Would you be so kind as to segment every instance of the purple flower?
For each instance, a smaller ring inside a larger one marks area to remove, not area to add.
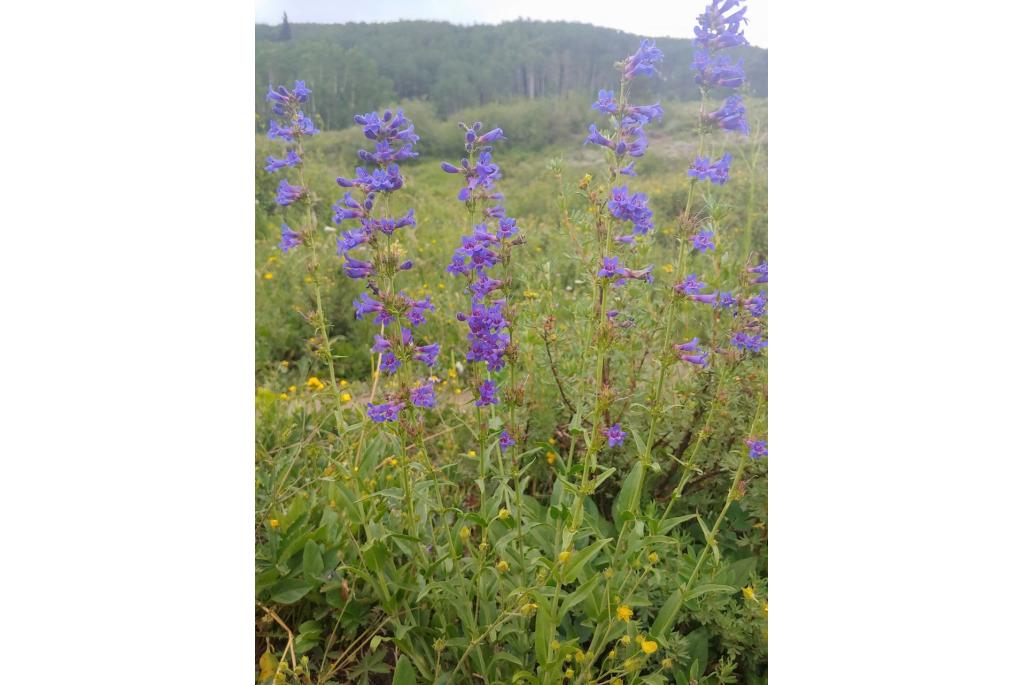
[[[363,244],[369,242],[369,235],[362,229],[356,229],[352,231],[343,231],[337,241],[337,252],[338,256],[342,256],[347,252]]]
[[[652,220],[653,212],[647,207],[647,196],[643,193],[636,193],[630,196],[626,185],[612,189],[610,199],[607,205],[611,215],[620,220],[633,222],[633,235],[640,235],[648,233],[653,227]]]
[[[708,250],[714,250],[715,246],[712,240],[714,233],[710,229],[706,229],[699,232],[691,238],[693,244],[693,248],[702,254]]]
[[[306,189],[301,186],[292,186],[283,178],[278,187],[276,199],[277,204],[281,206],[287,206],[302,198],[306,193]]]
[[[388,402],[377,405],[370,403],[367,404],[367,413],[373,421],[379,423],[397,421],[400,411],[404,406],[404,402]]]
[[[499,447],[503,453],[510,447],[516,444],[516,441],[509,435],[507,431],[502,431],[499,440]]]
[[[663,117],[663,109],[659,102],[651,105],[633,105],[627,106],[623,120],[623,125],[636,124],[645,124],[656,119],[660,121]]]
[[[479,398],[475,403],[476,406],[497,405],[499,401],[496,395],[497,388],[493,381],[489,380],[485,380],[479,388]]]
[[[612,150],[615,150],[615,144],[608,138],[599,132],[595,124],[590,124],[589,129],[590,134],[585,140],[584,144],[592,143],[606,147]]]
[[[612,278],[619,275],[618,258],[619,257],[614,256],[610,257],[604,257],[602,266],[598,271],[598,276],[604,278]]]
[[[688,274],[683,282],[676,284],[674,287],[675,292],[679,294],[693,295],[698,293],[706,287],[706,283],[699,280],[696,274]]]
[[[334,214],[333,220],[337,224],[350,219],[363,219],[367,217],[373,206],[373,201],[370,196],[362,202],[357,201],[349,192],[346,192],[343,198],[335,203],[332,207]]]
[[[355,279],[368,278],[376,273],[372,263],[367,261],[354,259],[346,252],[345,257],[346,261],[343,267],[346,275],[350,278]]]
[[[759,274],[753,281],[753,283],[760,284],[768,282],[768,265],[766,261],[754,267],[749,267],[745,270],[750,273]]]
[[[733,296],[731,292],[718,292],[718,301],[715,306],[720,309],[724,309],[735,308],[738,304],[738,300]]]
[[[767,347],[767,341],[762,339],[761,335],[747,334],[741,330],[733,335],[729,343],[742,350],[747,350],[755,354],[759,353],[761,349]]]
[[[637,76],[650,76],[656,73],[654,64],[662,61],[663,57],[662,51],[655,46],[655,41],[646,39],[642,41],[638,51],[632,55],[623,62],[623,74],[625,79],[631,79]]]
[[[729,180],[729,171],[732,157],[730,153],[725,153],[722,158],[709,167],[709,173],[708,177],[712,184],[724,185]]]
[[[376,301],[365,292],[360,294],[360,299],[354,300],[353,304],[355,311],[355,318],[360,321],[366,314],[375,314],[374,323],[385,325],[389,324],[394,319],[381,302]]]
[[[749,127],[744,117],[745,113],[745,108],[742,103],[742,98],[737,95],[731,95],[719,109],[705,115],[708,121],[714,123],[721,129],[740,132],[745,135],[749,135]]]
[[[423,363],[428,367],[432,367],[435,365],[439,352],[439,343],[432,343],[434,344],[425,345],[417,347],[414,353],[414,359]]]
[[[709,294],[691,294],[690,299],[701,303],[714,305],[717,300],[717,293],[711,293]]]
[[[753,317],[760,317],[764,315],[767,302],[767,297],[763,290],[759,295],[750,298],[745,301],[744,305]]]
[[[695,73],[695,80],[697,84],[708,87],[738,88],[743,85],[745,78],[742,60],[734,64],[726,55],[717,55],[713,56],[704,50],[697,49],[694,53],[694,58],[691,68]]]
[[[430,300],[430,295],[421,300],[416,300],[409,298],[402,293],[402,296],[408,307],[404,314],[407,319],[415,328],[426,321],[424,314],[428,311],[433,312],[437,310]]]
[[[706,8],[704,13],[698,17],[698,25],[694,28],[695,38],[695,47],[700,50],[712,52],[731,47],[749,44],[741,31],[742,24],[748,22],[744,15],[747,8],[743,7],[726,17],[727,11],[740,6],[742,0],[713,0]]]
[[[744,441],[749,448],[749,457],[753,459],[758,459],[767,456],[767,442],[764,440],[748,440]]]
[[[602,431],[608,440],[608,445],[612,447],[620,446],[623,442],[626,434],[623,432],[619,423],[617,423]]]
[[[380,369],[389,374],[395,373],[401,365],[401,362],[392,352],[388,351],[383,354],[380,361]]]
[[[617,111],[618,107],[613,90],[599,90],[598,100],[592,105],[592,109],[597,110],[606,114],[613,114]]]
[[[675,349],[681,352],[694,352],[699,350],[699,338],[695,336],[692,340],[686,343],[678,344],[674,345]]]
[[[358,155],[361,160],[382,165],[417,157],[419,153],[412,151],[419,138],[414,132],[414,127],[404,115],[402,109],[394,111],[386,110],[381,114],[374,112],[355,116],[354,121],[363,127],[364,136],[375,143],[374,151],[359,150]]]
[[[301,236],[298,232],[294,231],[284,223],[281,224],[281,242],[279,243],[279,247],[285,254],[291,249],[296,247],[302,243]]]
[[[674,345],[674,347],[677,351],[681,360],[697,366],[704,367],[708,366],[708,352],[700,349],[699,344],[699,339],[695,337],[694,339],[686,343]]]
[[[375,342],[371,348],[371,352],[378,353],[387,351],[391,349],[391,342],[386,338],[378,334],[374,334]]]
[[[285,158],[281,159],[277,159],[272,156],[266,157],[267,165],[264,169],[268,172],[274,172],[282,168],[293,167],[301,163],[301,159],[298,155],[295,150],[289,150]]]
[[[435,407],[436,401],[434,388],[433,384],[429,382],[425,384],[414,388],[410,392],[410,400],[414,406],[422,408],[431,408]]]

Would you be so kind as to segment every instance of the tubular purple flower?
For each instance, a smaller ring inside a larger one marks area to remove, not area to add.
[[[374,323],[385,325],[390,324],[394,317],[387,310],[382,303],[372,298],[366,292],[362,292],[359,299],[353,301],[353,306],[355,310],[355,319],[360,320],[367,314],[375,314]]]
[[[297,201],[306,195],[306,189],[301,186],[292,186],[283,178],[278,186],[276,200],[277,204],[281,206],[287,206]]]
[[[683,282],[676,284],[674,287],[675,292],[679,294],[693,295],[698,293],[706,287],[706,283],[699,280],[696,274],[688,274]]]
[[[404,406],[404,402],[388,402],[377,405],[370,403],[367,404],[367,413],[374,422],[380,423],[397,421],[399,413]]]
[[[277,159],[272,156],[266,157],[267,165],[264,167],[265,171],[273,173],[283,168],[292,167],[301,164],[302,160],[298,155],[295,150],[288,150],[286,157],[282,159]]]
[[[297,232],[293,230],[284,223],[281,224],[281,240],[279,244],[281,251],[287,254],[289,250],[294,248],[302,243],[301,235]]]
[[[507,431],[503,431],[500,435],[499,442],[499,446],[502,452],[504,452],[510,447],[515,445],[516,441],[509,435]]]
[[[656,73],[655,64],[661,62],[663,58],[663,52],[655,46],[655,41],[646,39],[641,42],[638,51],[624,61],[623,68],[623,75],[625,79],[629,80],[639,76],[650,76]]]
[[[386,351],[381,358],[379,368],[389,374],[395,373],[401,365],[401,361],[390,351]]]
[[[674,345],[675,349],[681,352],[695,352],[699,350],[699,338],[695,336],[692,340],[686,343],[678,344]]]
[[[754,267],[749,267],[745,270],[749,273],[757,274],[757,276],[752,282],[756,284],[768,283],[768,265],[766,261]]]
[[[749,311],[752,316],[757,317],[762,317],[765,313],[765,308],[767,304],[767,297],[763,289],[758,295],[747,299],[744,303],[745,308]]]
[[[347,252],[345,255],[346,262],[343,266],[346,276],[352,279],[360,279],[369,277],[375,275],[376,271],[372,263],[367,261],[358,260],[353,258]]]
[[[719,109],[705,115],[706,120],[716,125],[722,129],[740,132],[749,136],[749,127],[745,118],[745,108],[739,95],[731,95]]]

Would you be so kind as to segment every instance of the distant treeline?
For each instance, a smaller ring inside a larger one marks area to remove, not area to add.
[[[338,129],[350,126],[353,113],[372,110],[393,102],[416,99],[426,100],[442,118],[462,108],[515,99],[562,98],[575,94],[596,95],[597,90],[618,85],[613,63],[637,49],[641,36],[580,23],[517,21],[499,25],[457,26],[445,22],[409,21],[378,23],[256,25],[256,111],[265,122],[269,112],[264,99],[269,85],[304,79],[314,92],[308,114],[317,115],[322,128]],[[692,40],[661,38],[656,43],[665,54],[660,80],[638,82],[634,90],[635,99],[686,100],[700,97],[689,69],[692,58]],[[767,96],[767,50],[750,47],[731,51],[743,60],[751,94]]]

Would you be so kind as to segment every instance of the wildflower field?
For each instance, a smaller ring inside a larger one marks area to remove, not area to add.
[[[259,122],[256,146],[255,678],[258,683],[678,683],[765,683],[767,675],[767,100],[743,93],[743,69],[729,50],[744,43],[740,2],[715,0],[698,20],[692,69],[702,97],[681,102],[658,90],[657,74],[665,58],[653,41],[643,41],[616,65],[619,79],[589,97],[486,104],[441,118],[429,103],[416,101],[353,116],[352,127],[329,131],[303,111],[316,89],[301,80],[270,89],[274,116]]]

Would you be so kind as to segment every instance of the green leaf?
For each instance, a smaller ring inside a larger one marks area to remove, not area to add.
[[[307,582],[301,579],[291,578],[285,578],[273,586],[270,599],[274,602],[287,605],[292,604],[300,599],[308,593],[312,588]]]
[[[611,538],[604,538],[579,551],[573,553],[563,573],[562,582],[566,584],[573,582],[579,575],[590,560],[606,545],[611,541]]]
[[[324,569],[324,562],[318,545],[311,540],[307,540],[303,552],[303,571],[306,576],[310,578],[319,578],[323,575]]]
[[[398,660],[393,675],[392,685],[416,685],[416,677],[414,669],[410,660],[406,655],[402,655]]]
[[[728,592],[733,593],[739,590],[738,588],[729,585],[715,584],[705,584],[693,588],[688,591],[686,597],[686,601],[707,593],[714,592]]]
[[[640,463],[636,462],[630,471],[613,503],[612,510],[612,517],[617,527],[621,529],[626,514],[639,498],[639,490],[641,486],[641,478],[643,470]]]
[[[663,605],[651,627],[650,634],[656,638],[664,638],[666,635],[666,630],[674,627],[676,618],[681,608],[683,602],[682,591],[680,587],[670,595]]]
[[[561,621],[572,607],[585,599],[594,590],[601,578],[601,575],[595,573],[585,582],[579,586],[576,590],[566,597],[564,601],[560,606],[558,620]]]

